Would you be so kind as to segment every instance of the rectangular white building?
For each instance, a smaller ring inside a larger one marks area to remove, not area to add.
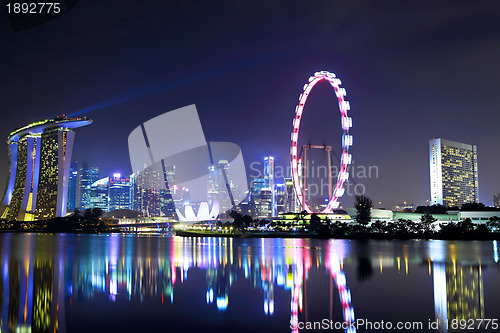
[[[457,206],[460,207],[465,203],[472,202],[478,202],[478,179],[477,156],[477,146],[451,141],[440,138],[434,138],[429,141],[430,171],[431,205],[440,204],[449,207]]]

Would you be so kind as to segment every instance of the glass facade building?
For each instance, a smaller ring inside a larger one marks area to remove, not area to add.
[[[134,210],[141,212],[142,215],[147,217],[154,216],[161,216],[161,190],[165,189],[163,177],[161,177],[161,173],[158,165],[154,164],[141,171],[142,172],[135,176],[134,191],[134,196],[133,200]]]
[[[74,210],[76,207],[76,192],[78,181],[78,169],[76,161],[75,163],[71,163],[70,170],[69,178],[68,195],[68,210]]]
[[[112,178],[109,181],[109,211],[121,209],[132,209],[132,183],[130,177],[122,178],[120,174],[114,174]]]
[[[478,178],[477,155],[477,146],[451,141],[439,138],[429,140],[430,168],[431,205],[440,204],[449,207],[457,206],[460,207],[465,203],[474,202],[478,203]]]
[[[266,186],[266,181],[264,177],[257,177],[252,180],[251,197],[250,205],[251,213],[252,217],[269,217],[271,213],[271,202],[272,194],[270,190]]]
[[[88,163],[81,163],[78,168],[78,181],[76,193],[77,203],[76,208],[82,210],[94,208],[91,201],[91,188],[94,183],[99,180],[99,169],[96,165]]]
[[[276,195],[275,189],[274,172],[274,157],[270,156],[264,158],[264,172],[265,186],[271,193],[271,208],[270,206],[271,213],[270,211],[271,216],[277,216]]]
[[[91,185],[90,190],[90,207],[86,207],[91,209],[98,208],[104,211],[109,211],[109,184],[110,180],[108,176],[95,182]]]

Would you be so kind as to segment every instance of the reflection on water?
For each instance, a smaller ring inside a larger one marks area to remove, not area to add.
[[[1,234],[0,239],[2,275],[0,281],[0,332],[59,332],[120,330],[125,332],[145,328],[156,329],[168,327],[170,331],[208,330],[213,331],[262,331],[295,332],[304,331],[292,323],[320,322],[345,323],[345,332],[359,332],[372,331],[364,327],[349,326],[358,319],[369,321],[419,321],[423,323],[422,331],[453,332],[449,324],[454,319],[498,318],[498,300],[485,300],[485,295],[498,293],[498,251],[496,242],[396,241],[359,241],[335,240],[196,238],[126,236]]]

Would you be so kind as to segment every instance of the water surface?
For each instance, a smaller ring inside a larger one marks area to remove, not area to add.
[[[125,235],[20,234],[0,234],[0,243],[2,275],[0,279],[0,332],[144,332],[149,331],[182,332],[305,332],[312,328],[332,328],[339,332],[383,332],[392,326],[392,332],[458,332],[461,324],[476,325],[469,332],[483,332],[488,330],[477,328],[480,319],[491,319],[490,328],[500,320],[500,266],[498,262],[498,243],[490,241],[407,241],[387,240],[367,241],[345,240],[193,238]],[[407,326],[397,330],[398,321]]]

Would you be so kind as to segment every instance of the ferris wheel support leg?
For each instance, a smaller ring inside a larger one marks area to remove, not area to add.
[[[303,194],[302,207],[302,211],[306,210],[306,185],[307,159],[307,146],[304,150],[304,154],[303,173],[303,191],[302,189]]]
[[[327,149],[328,167],[328,183],[329,195],[328,200],[330,201],[332,197],[332,184],[331,165],[331,149]]]

